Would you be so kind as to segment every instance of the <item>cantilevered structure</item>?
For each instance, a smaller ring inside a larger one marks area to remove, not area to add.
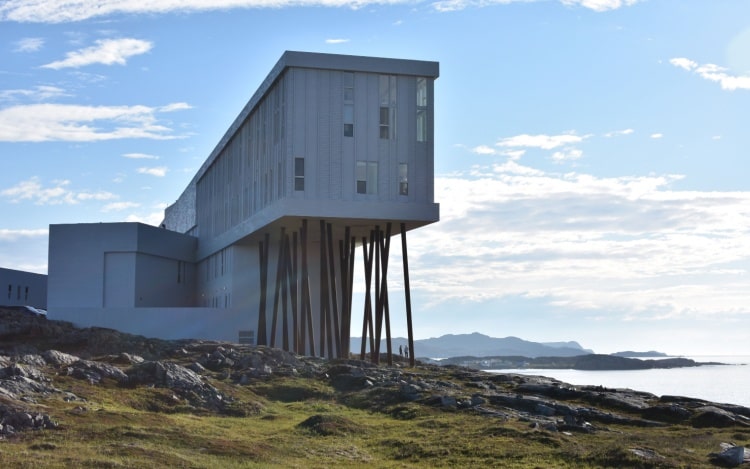
[[[234,326],[233,337],[312,355],[347,356],[354,311],[362,311],[363,356],[368,342],[376,360],[383,329],[390,353],[388,261],[392,237],[400,234],[406,306],[410,340],[412,336],[406,232],[439,220],[439,206],[434,201],[434,82],[440,71],[437,62],[297,52],[285,52],[178,199],[166,212],[161,231],[143,225],[113,224],[108,228],[89,225],[52,225],[50,232],[50,315],[60,304],[59,315],[93,325],[112,325],[106,298],[127,299],[116,306],[155,327],[162,327],[166,317],[173,325],[166,335],[174,334],[196,313],[183,310],[196,307],[206,317],[221,321],[225,331]],[[73,311],[74,295],[83,292],[75,286],[75,243],[90,232],[130,231],[131,242],[125,250],[101,248],[101,274],[105,278],[91,315]],[[365,305],[352,305],[354,258],[361,253],[365,270]],[[153,290],[155,284],[169,291],[169,306],[163,298],[147,302],[137,289]],[[170,271],[171,287],[149,273],[148,264]],[[118,264],[125,266],[127,281],[107,282],[106,275],[121,275]],[[69,275],[62,283],[56,281],[57,273]],[[160,244],[170,245],[160,255]]]

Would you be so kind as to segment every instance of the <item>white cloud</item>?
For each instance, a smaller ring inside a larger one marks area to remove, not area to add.
[[[559,162],[575,160],[582,158],[583,153],[581,150],[573,148],[565,148],[561,151],[553,152],[552,158],[554,161]]]
[[[115,194],[105,191],[75,191],[70,189],[70,180],[53,181],[53,186],[44,187],[41,183],[38,177],[32,177],[0,192],[1,196],[8,198],[11,202],[16,203],[24,201],[31,201],[38,205],[55,205],[66,204],[70,205],[92,200],[100,201],[111,200],[117,198]]]
[[[99,0],[95,2],[88,1],[12,0],[6,0],[0,7],[0,21],[59,23],[79,21],[97,17],[118,14],[132,14],[206,11],[239,8],[279,8],[301,6],[343,7],[360,8],[370,5],[393,4],[412,4],[411,0],[184,0],[180,1],[170,0]],[[446,0],[432,3],[433,8],[439,11],[452,11],[472,7],[481,7],[517,3],[530,3],[538,0]],[[640,0],[557,0],[564,6],[578,6],[598,12],[608,11],[635,4]]]
[[[573,6],[579,6],[593,10],[597,12],[601,12],[618,9],[625,6],[630,6],[635,4],[642,0],[560,0],[564,5]]]
[[[152,154],[138,153],[127,153],[122,155],[123,157],[131,159],[152,159],[156,160],[159,159],[159,156],[151,155]]]
[[[23,239],[36,238],[44,237],[48,236],[48,231],[47,227],[42,229],[0,229],[0,241],[15,241]]]
[[[739,89],[746,90],[750,90],[750,76],[746,75],[730,75],[727,68],[719,66],[715,64],[707,64],[701,65],[687,58],[672,58],[669,62],[675,66],[694,73],[704,79],[719,83],[722,89],[732,91]]]
[[[660,139],[664,136],[663,135],[662,133],[654,133],[650,135],[650,138],[655,139]]]
[[[412,286],[426,291],[435,303],[452,300],[473,301],[514,297],[540,298],[564,308],[620,313],[623,317],[654,318],[750,313],[750,212],[750,192],[720,192],[676,191],[671,186],[682,177],[675,175],[606,178],[584,173],[550,173],[509,161],[505,164],[475,169],[470,173],[436,178],[436,199],[441,205],[441,222],[413,232],[410,243],[410,256],[414,258]]]
[[[498,151],[486,145],[481,145],[474,148],[470,150],[474,153],[482,155],[493,155],[498,153]]]
[[[42,66],[44,68],[59,69],[64,68],[77,68],[93,64],[99,64],[110,65],[114,64],[125,65],[128,58],[148,52],[153,46],[151,42],[130,38],[124,38],[120,39],[103,39],[95,41],[97,45],[67,53],[65,59],[47,64]]]
[[[29,99],[35,101],[43,101],[59,97],[70,96],[64,89],[55,86],[43,85],[39,85],[30,89],[18,89],[4,90],[0,91],[0,100],[15,100],[21,98]]]
[[[688,71],[692,70],[699,65],[695,62],[686,58],[670,58],[670,63],[675,66],[682,68]]]
[[[510,147],[514,148],[521,147],[538,148],[548,150],[571,144],[580,143],[587,137],[570,134],[552,135],[546,135],[542,134],[536,135],[523,134],[502,139],[496,143],[497,146],[504,147]]]
[[[164,177],[168,171],[168,168],[164,166],[158,167],[141,167],[137,169],[137,173],[141,174],[145,174],[157,177]]]
[[[332,38],[330,39],[326,39],[325,43],[326,42],[328,44],[337,44],[346,43],[350,41],[350,39],[345,39],[341,38],[335,39],[337,38]]]
[[[101,210],[103,212],[120,211],[139,207],[140,205],[139,203],[131,202],[115,202],[104,205]]]
[[[634,130],[630,128],[627,129],[619,130],[608,132],[604,134],[604,137],[609,138],[620,136],[629,135],[634,133]]]
[[[0,141],[13,142],[75,141],[80,142],[131,138],[168,139],[178,138],[171,129],[158,123],[157,113],[175,110],[174,104],[158,108],[139,105],[129,106],[95,106],[52,104],[17,105],[0,110]]]
[[[34,52],[40,50],[44,46],[45,42],[44,38],[32,37],[24,38],[16,42],[16,46],[13,52]]]

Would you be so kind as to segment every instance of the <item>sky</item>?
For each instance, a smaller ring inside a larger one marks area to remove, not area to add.
[[[136,221],[157,225],[284,51],[291,50],[439,61],[441,74],[435,85],[435,195],[442,221],[408,234],[415,338],[476,332],[496,337],[514,336],[538,342],[575,340],[599,353],[647,349],[682,355],[750,354],[750,115],[750,2],[723,0],[77,0],[0,0],[0,267],[46,273],[49,224]],[[403,308],[394,296],[391,308],[393,336],[406,336]],[[359,312],[355,296],[353,334],[357,336]],[[389,290],[396,296],[401,285],[396,275]]]

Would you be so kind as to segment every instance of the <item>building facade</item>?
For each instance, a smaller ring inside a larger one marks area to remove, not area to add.
[[[75,275],[58,283],[57,272],[77,270],[75,256],[58,254],[60,250],[75,252],[91,248],[82,245],[70,250],[73,240],[86,235],[72,232],[91,228],[108,241],[95,244],[95,249],[106,250],[97,269],[86,268],[102,299],[95,307],[109,307],[148,308],[199,308],[209,311],[233,311],[249,320],[237,325],[233,340],[243,337],[304,353],[334,356],[347,354],[352,307],[351,303],[353,258],[361,249],[366,271],[370,318],[365,305],[362,323],[365,334],[379,339],[378,331],[388,327],[387,262],[391,236],[402,235],[402,249],[406,255],[406,231],[437,221],[440,207],[434,202],[434,82],[438,75],[438,63],[432,62],[297,52],[285,52],[176,202],[166,209],[161,236],[144,227],[68,225],[50,227],[50,310],[74,307],[73,284],[79,280]],[[108,250],[116,238],[111,230],[130,238],[127,251]],[[190,281],[177,286],[152,280],[182,274]],[[165,242],[173,248],[162,250]]]
[[[47,277],[46,275],[4,268],[0,268],[0,288],[3,288],[0,299],[0,305],[7,306],[32,306],[36,308],[47,309]]]

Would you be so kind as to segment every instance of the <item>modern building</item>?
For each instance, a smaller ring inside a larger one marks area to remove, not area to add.
[[[0,294],[0,305],[7,306],[31,306],[37,308],[46,309],[47,305],[47,277],[46,275],[4,268],[0,268],[0,288],[3,288]]]
[[[377,352],[383,327],[389,338],[388,259],[391,237],[400,234],[408,316],[410,312],[406,232],[439,220],[439,205],[434,202],[434,83],[440,67],[434,62],[296,52],[285,52],[178,199],[167,209],[161,229],[133,223],[64,225],[50,226],[49,314],[85,325],[100,325],[148,335],[170,338],[190,333],[205,338],[251,341],[314,355],[346,356],[352,320],[353,260],[360,250],[364,261],[366,298],[361,322],[364,335]]]

